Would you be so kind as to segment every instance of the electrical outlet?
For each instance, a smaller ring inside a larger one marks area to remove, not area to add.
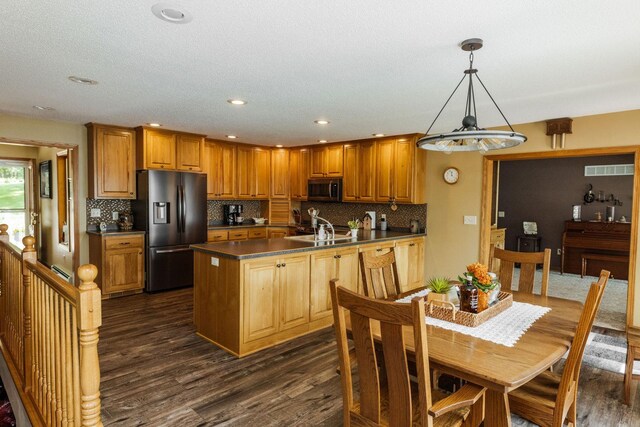
[[[101,210],[98,208],[92,208],[91,211],[91,217],[93,218],[100,217],[101,215]]]
[[[464,224],[467,225],[476,225],[477,223],[477,216],[466,216],[465,214],[463,221]]]
[[[562,250],[563,249],[559,248],[557,250],[557,255],[562,255]]]
[[[219,266],[219,259],[216,257],[211,257],[211,265],[214,266]]]
[[[503,218],[505,217],[505,212],[503,211],[498,211],[498,217]]]
[[[112,219],[117,221],[119,218],[119,212],[115,211],[113,212],[112,213]]]

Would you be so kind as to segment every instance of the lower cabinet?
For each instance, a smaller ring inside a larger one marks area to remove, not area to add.
[[[268,230],[268,238],[280,238],[287,237],[289,234],[289,227],[269,227]]]
[[[354,291],[357,289],[358,277],[358,251],[357,247],[353,247],[340,250],[317,251],[312,253],[311,258],[311,282],[310,305],[310,320],[312,321],[327,317],[332,316],[332,305],[329,287],[329,283],[331,279],[338,278],[342,285]]]
[[[406,239],[397,241],[394,249],[400,287],[403,292],[426,285],[424,274],[424,259],[425,241],[423,237],[412,239]]]
[[[98,267],[97,283],[101,289],[104,298],[141,292],[144,287],[144,234],[123,234],[118,233],[106,234],[96,234],[90,233],[90,262]]]

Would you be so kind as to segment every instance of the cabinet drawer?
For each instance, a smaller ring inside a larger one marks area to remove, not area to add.
[[[106,250],[115,249],[120,249],[132,247],[137,248],[143,247],[143,236],[134,236],[128,235],[130,236],[109,237],[105,237],[104,242],[105,248]]]
[[[244,240],[248,238],[248,232],[245,228],[244,230],[239,230],[229,231],[228,238],[228,240],[232,241],[239,240]]]
[[[256,229],[250,229],[248,232],[248,238],[251,239],[262,239],[266,238],[267,234],[267,232],[266,228],[260,228]]]
[[[207,240],[208,242],[219,241],[223,241],[228,240],[228,236],[229,232],[226,230],[208,230],[207,235]]]
[[[371,251],[384,252],[384,253],[389,252],[388,250],[389,248],[393,248],[395,245],[395,241],[386,241],[388,242],[383,242],[375,244],[363,245],[359,247],[359,252]]]
[[[490,234],[490,243],[495,243],[504,242],[505,238],[505,229],[499,229],[495,230],[492,230]]]

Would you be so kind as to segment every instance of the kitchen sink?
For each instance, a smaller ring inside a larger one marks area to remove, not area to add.
[[[314,235],[303,235],[299,236],[291,236],[285,237],[288,239],[306,242],[313,243],[332,243],[338,241],[343,241],[352,240],[352,236],[345,236],[339,235],[334,237],[334,238],[322,240],[316,240]]]

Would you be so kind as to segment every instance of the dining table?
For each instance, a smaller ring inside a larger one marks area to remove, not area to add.
[[[513,347],[503,345],[439,327],[427,324],[429,367],[487,388],[485,396],[485,426],[511,426],[511,417],[508,398],[508,393],[524,384],[549,368],[563,357],[569,349],[582,311],[583,304],[577,301],[525,293],[512,292],[514,301],[548,307],[552,309],[535,321]],[[411,356],[415,351],[413,328],[404,327],[403,331],[407,353]],[[372,332],[375,340],[380,340],[379,324],[372,322]],[[425,288],[419,288],[400,294],[397,298],[412,294]],[[351,326],[347,317],[347,327]]]

